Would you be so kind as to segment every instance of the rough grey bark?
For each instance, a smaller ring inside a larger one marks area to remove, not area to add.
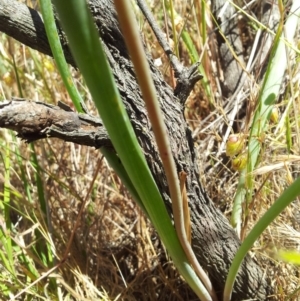
[[[220,55],[223,74],[223,79],[221,82],[223,95],[227,97],[234,94],[234,93],[239,87],[241,80],[243,70],[241,65],[244,65],[243,51],[243,47],[241,39],[241,34],[239,30],[238,16],[233,17],[236,13],[235,7],[225,0],[212,0],[212,12],[219,25],[219,29],[216,34],[218,50]]]
[[[6,128],[16,131],[19,137],[29,143],[30,142],[48,137],[55,138],[70,142],[97,148],[104,146],[113,150],[112,144],[104,127],[100,119],[91,116],[87,114],[76,114],[69,108],[61,103],[57,106],[40,102],[35,102],[28,100],[17,98],[0,102],[0,127]]]
[[[187,185],[187,192],[190,206],[192,230],[192,244],[198,259],[203,267],[207,270],[217,292],[221,295],[230,264],[240,244],[238,238],[226,219],[220,211],[216,209],[205,192],[199,181],[198,164],[191,134],[183,115],[183,108],[181,102],[175,97],[172,89],[168,86],[159,72],[155,68],[151,58],[149,58],[150,66],[171,141],[171,146],[178,172],[183,170],[188,174]],[[167,184],[154,140],[147,114],[128,54],[119,28],[112,2],[107,0],[95,0],[90,2],[90,7],[102,41],[117,84],[127,111],[150,168],[161,191],[168,209],[171,215],[171,207]],[[38,13],[15,1],[0,0],[0,31],[4,32],[25,44],[44,53],[52,55],[43,28],[42,18],[38,17]],[[236,281],[232,300],[240,301],[245,299],[258,300],[266,300],[270,289],[263,273],[254,259],[247,255],[245,259]],[[72,113],[74,125],[67,124],[67,131],[64,123],[58,128],[60,133],[74,131],[80,132],[82,127],[77,124],[80,117],[73,117],[77,114]],[[0,106],[0,121],[4,120],[3,109],[8,113],[10,105]],[[72,58],[65,45],[66,56],[69,63],[74,65]],[[61,114],[67,114],[56,108],[52,111]],[[14,128],[22,136],[23,128]],[[43,133],[50,129],[46,123]],[[101,129],[100,120],[96,128]],[[8,124],[0,122],[4,127]],[[42,128],[38,128],[39,133]]]

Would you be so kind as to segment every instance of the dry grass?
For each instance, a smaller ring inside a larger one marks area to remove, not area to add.
[[[0,299],[14,298],[5,294],[4,288],[16,285],[16,290],[12,290],[15,295],[25,287],[26,291],[17,300],[46,300],[197,300],[178,274],[167,256],[152,227],[132,200],[120,181],[97,150],[49,139],[33,143],[42,169],[43,192],[48,204],[51,223],[47,225],[47,220],[39,208],[39,198],[36,183],[36,170],[32,163],[32,152],[24,142],[13,139],[13,133],[1,130],[1,155],[0,166],[1,174],[5,175],[5,157],[7,146],[12,150],[9,154],[11,167],[9,183],[12,209],[10,215],[13,226],[12,238],[36,267],[39,277],[52,267],[43,265],[41,260],[35,256],[30,247],[37,242],[36,228],[50,245],[55,256],[52,266],[56,268],[47,280],[41,279],[35,287],[29,288],[35,277],[25,276],[26,269],[18,254],[14,252],[15,268],[19,276],[18,282],[0,263],[1,274]],[[269,125],[262,142],[263,149],[255,178],[255,195],[244,223],[245,234],[282,192],[299,174],[299,136],[297,131],[299,103],[299,68],[298,59],[290,61],[292,83],[283,89],[279,109],[283,113],[289,99],[293,98],[292,108],[289,113],[293,140],[292,157],[287,152],[285,131],[276,132],[277,123]],[[201,180],[217,206],[230,218],[232,200],[237,184],[238,173],[231,169],[230,161],[224,154],[224,149],[220,149],[223,137],[221,129],[228,121],[224,108],[218,105],[213,108],[199,84],[187,102],[186,114],[194,133],[199,153],[199,164],[202,176]],[[23,46],[2,34],[0,38],[0,84],[1,98],[8,99],[12,96],[21,96],[12,64],[14,60],[18,70],[22,94],[25,98],[55,103],[60,100],[72,106],[52,60]],[[296,200],[267,230],[253,248],[252,255],[257,257],[263,269],[272,276],[278,300],[299,300],[299,293],[289,295],[299,287],[300,279],[297,267],[276,260],[276,250],[283,248],[299,250],[300,227],[299,200]],[[171,82],[166,60],[147,25],[143,23],[142,28],[154,55],[162,60],[161,68],[167,80]],[[77,85],[92,113],[94,107],[78,73],[73,70]],[[4,208],[0,206],[0,225],[5,231]],[[246,97],[255,101],[257,95],[257,88],[253,88]],[[181,60],[189,61],[186,51],[181,48]],[[241,129],[247,136],[249,125],[246,120]],[[187,8],[178,6],[178,12],[185,17]],[[23,169],[29,185],[27,187],[20,175]],[[17,149],[22,155],[21,166],[16,153]],[[189,10],[189,24],[193,24],[193,17]],[[0,177],[1,191],[4,186],[4,177]],[[156,15],[160,16],[161,8],[157,5]],[[216,94],[216,82],[211,82]],[[50,279],[55,279],[56,286],[51,283]],[[26,188],[30,191],[31,203]],[[67,245],[71,246],[66,254]]]

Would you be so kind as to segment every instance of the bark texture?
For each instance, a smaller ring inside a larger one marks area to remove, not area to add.
[[[223,95],[227,97],[233,94],[239,87],[241,80],[244,62],[243,53],[243,47],[241,39],[241,34],[239,28],[238,16],[236,15],[236,11],[233,5],[229,4],[226,0],[212,0],[212,12],[219,25],[219,29],[216,34],[217,40],[217,46],[219,53],[219,57],[222,57],[221,62],[223,74],[221,82]]]
[[[184,118],[182,103],[186,94],[180,96],[180,100],[174,95],[174,91],[168,86],[149,58],[152,74],[171,141],[171,147],[178,171],[184,171],[188,174],[187,187],[191,216],[192,230],[192,245],[199,261],[209,274],[217,292],[221,295],[229,268],[240,242],[227,220],[213,205],[199,181],[198,164],[191,133]],[[129,56],[128,56],[111,0],[94,0],[89,2],[91,9],[119,90],[139,141],[151,170],[163,196],[167,207],[171,215],[171,206],[166,179],[153,137],[151,127]],[[31,140],[42,138],[47,135],[75,142],[98,147],[103,143],[110,144],[100,121],[87,115],[78,115],[72,112],[68,112],[61,108],[40,103],[13,101],[5,103],[0,106],[0,126],[16,130],[22,138]],[[4,32],[25,44],[41,52],[51,55],[41,18],[38,13],[15,1],[0,0],[0,31]],[[266,300],[270,292],[268,284],[261,270],[255,260],[247,256],[238,275],[232,299],[238,301],[249,299],[254,300]],[[69,64],[75,64],[65,43],[65,53]],[[39,111],[43,113],[45,109],[47,113],[47,120],[37,117]],[[29,107],[31,110],[19,109],[21,105]],[[22,114],[17,124],[17,114]],[[27,120],[31,115],[31,123]],[[26,133],[29,128],[30,136]]]

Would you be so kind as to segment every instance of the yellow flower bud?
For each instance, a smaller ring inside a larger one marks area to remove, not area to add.
[[[230,135],[226,144],[226,155],[231,157],[239,153],[243,150],[244,146],[245,138],[243,134],[234,134]]]
[[[270,120],[274,123],[278,123],[279,117],[279,112],[277,107],[275,106],[274,106],[271,112],[270,116]]]
[[[232,159],[232,169],[236,170],[234,171],[239,171],[243,170],[246,166],[247,162],[247,153],[245,152]]]

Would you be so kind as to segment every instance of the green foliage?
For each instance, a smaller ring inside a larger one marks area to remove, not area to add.
[[[72,100],[74,105],[78,112],[83,112],[82,105],[83,101],[73,81],[72,75],[66,62],[57,31],[53,12],[52,8],[52,4],[50,0],[42,0],[44,1],[39,1],[47,35],[53,55],[57,65],[58,69],[63,80],[65,86]]]
[[[71,3],[67,3],[60,1],[54,1],[55,5],[60,17],[64,29],[67,34],[73,56],[83,76],[90,91],[96,106],[120,160],[127,174],[126,179],[130,186],[130,190],[136,195],[135,199],[140,199],[147,213],[160,236],[178,269],[198,295],[204,300],[210,300],[205,290],[190,265],[185,264],[188,261],[182,248],[164,204],[160,193],[152,176],[142,151],[139,145],[129,119],[113,79],[112,73],[108,64],[93,21],[85,1],[78,1]]]

